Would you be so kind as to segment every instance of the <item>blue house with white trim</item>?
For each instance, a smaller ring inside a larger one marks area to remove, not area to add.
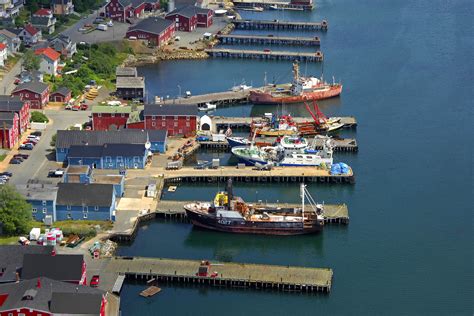
[[[78,166],[72,165],[67,168],[67,169],[63,177],[63,182],[68,183],[90,183],[91,179],[92,169],[87,165]]]
[[[18,192],[24,196],[26,200],[32,206],[32,210],[31,208],[33,218],[38,221],[43,221],[46,216],[49,215],[55,220],[56,216],[56,197],[58,189],[55,185],[47,184],[34,183],[36,184],[17,185],[16,187]]]
[[[124,185],[125,181],[125,177],[122,175],[94,175],[92,181],[93,183],[112,184],[114,187],[115,196],[119,198],[123,196],[124,195],[125,187]]]

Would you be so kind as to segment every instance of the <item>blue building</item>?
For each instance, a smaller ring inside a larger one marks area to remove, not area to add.
[[[138,144],[106,144],[102,146],[92,146],[88,145],[76,146],[70,146],[68,154],[68,165],[86,165],[92,168],[103,169],[143,169],[147,163],[148,151],[144,145]]]
[[[91,176],[92,170],[89,165],[77,166],[73,165],[68,167],[63,177],[63,182],[68,183],[90,183],[91,181]]]
[[[31,204],[32,209],[31,209],[33,218],[38,221],[43,221],[46,216],[51,216],[54,222],[56,219],[56,197],[58,189],[56,186],[49,184],[29,184],[25,185],[17,185],[16,187],[18,192],[23,195],[28,203]]]
[[[151,146],[150,148],[151,152],[164,152],[166,149],[167,130],[150,130],[148,131],[136,129],[123,129],[125,130],[109,131],[88,131],[66,130],[60,130],[57,132],[56,145],[56,161],[61,162],[67,162],[69,153],[71,146],[82,146],[86,145],[93,146],[102,146],[106,144],[140,145],[144,145],[148,142]]]
[[[119,198],[123,196],[124,195],[125,187],[124,188],[125,177],[122,175],[94,175],[93,178],[93,183],[107,184],[111,184],[114,186],[114,190],[115,196]]]
[[[114,192],[114,188],[112,184],[93,184],[70,183],[59,183],[56,202],[56,220],[115,220],[115,207],[116,201]]]

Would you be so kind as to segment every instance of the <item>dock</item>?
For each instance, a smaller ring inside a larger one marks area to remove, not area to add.
[[[140,296],[145,297],[151,297],[161,292],[161,288],[160,288],[156,286],[151,286],[149,287],[141,292],[140,291]]]
[[[267,35],[233,35],[235,34],[226,35],[218,34],[216,36],[222,44],[248,44],[271,45],[291,45],[314,46],[320,46],[320,37],[290,37]]]
[[[227,49],[214,48],[210,49],[206,49],[205,52],[214,58],[231,58],[250,59],[273,60],[287,60],[292,61],[297,60],[303,62],[309,61],[310,62],[319,62],[323,61],[324,57],[323,53],[319,51],[312,53],[303,52],[283,51],[275,51],[267,50],[261,51],[255,50]]]
[[[284,1],[279,1],[257,0],[233,0],[234,6],[238,9],[244,9],[249,8],[260,7],[266,9],[272,9],[276,7],[281,10],[312,10],[315,6],[312,4],[295,4],[290,2]]]
[[[186,219],[186,214],[184,210],[184,205],[191,203],[195,203],[197,201],[184,201],[166,200],[162,200],[157,204],[156,216],[167,219],[173,219],[182,220]],[[346,204],[325,204],[324,207],[325,223],[349,224],[349,212],[348,208]],[[268,205],[273,205],[277,207],[292,208],[301,207],[301,204],[293,203],[268,203]],[[247,202],[250,204],[258,205],[260,202]],[[310,207],[308,207],[308,211],[310,211]]]
[[[210,269],[213,276],[203,276],[197,275],[202,261],[158,258],[127,257],[115,257],[107,260],[104,271],[110,275],[124,275],[127,279],[145,282],[153,278],[162,283],[175,283],[193,285],[212,286],[226,288],[249,288],[257,290],[272,290],[286,292],[318,292],[329,293],[332,285],[333,270],[329,268],[316,268],[289,266],[270,265],[226,262],[222,263],[211,263]]]
[[[319,30],[326,31],[328,28],[328,23],[325,19],[321,22],[303,22],[291,21],[269,20],[233,20],[232,22],[235,26],[236,29],[253,30],[289,30],[312,31]]]
[[[249,90],[245,90],[241,91],[226,91],[192,96],[185,98],[184,97],[173,99],[168,99],[160,100],[159,98],[155,98],[155,103],[160,104],[182,104],[197,105],[199,106],[204,105],[207,103],[211,103],[215,104],[219,106],[230,104],[234,104],[243,103],[247,102],[250,92]]]
[[[246,131],[250,129],[251,124],[253,120],[258,119],[253,117],[234,117],[216,116],[212,116],[212,124],[211,129],[216,132],[222,129],[226,129],[230,127],[231,129],[244,130]],[[346,117],[340,117],[340,123],[344,124],[344,128],[357,128],[357,122],[356,118],[352,116]],[[295,123],[301,123],[313,120],[309,117],[291,117]]]

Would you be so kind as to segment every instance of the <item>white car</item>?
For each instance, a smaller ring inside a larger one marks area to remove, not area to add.
[[[34,140],[39,141],[40,139],[40,137],[38,136],[32,135],[28,135],[27,138],[29,140]]]

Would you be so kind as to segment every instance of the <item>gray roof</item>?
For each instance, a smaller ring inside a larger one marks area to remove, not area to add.
[[[24,254],[23,265],[21,273],[21,279],[31,279],[41,277],[46,277],[60,281],[77,281],[81,280],[82,274],[82,269],[84,258],[82,254],[58,254],[54,255],[50,254]]]
[[[68,157],[71,158],[99,158],[107,156],[117,156],[128,157],[145,156],[145,146],[142,144],[105,144],[102,146],[97,146],[83,145],[71,146],[69,150]]]
[[[152,18],[147,18],[142,20],[138,23],[135,25],[131,26],[128,30],[128,32],[133,31],[142,31],[158,35],[162,33],[165,29],[174,24],[174,21],[172,21],[160,18],[154,17],[150,17]]]
[[[27,90],[40,94],[44,92],[48,87],[48,85],[44,83],[36,81],[33,81],[25,83],[19,85],[15,88],[13,92],[15,92],[23,90]]]
[[[13,97],[4,95],[0,95],[0,111],[5,112],[11,111],[18,112],[21,110],[24,105],[25,102],[21,100],[19,96],[15,96]]]
[[[0,121],[8,122],[12,122],[16,114],[15,112],[0,112]],[[0,130],[2,127],[4,126],[0,126]]]
[[[93,178],[94,183],[116,184],[120,184],[123,182],[124,178],[124,176],[122,175],[94,175]]]
[[[68,167],[66,172],[69,174],[83,174],[88,173],[92,170],[91,169],[90,167],[85,165],[86,166],[70,166]]]
[[[0,29],[0,34],[2,34],[6,37],[10,39],[10,40],[18,37],[19,32],[17,33],[14,32],[10,29]],[[20,29],[19,31],[21,31]]]
[[[197,116],[198,112],[197,105],[193,105],[171,104],[167,105],[151,104],[145,104],[144,109],[144,115],[147,116],[153,115],[158,116],[173,116],[177,115],[184,116]]]
[[[98,158],[102,157],[103,151],[103,146],[99,145],[73,145],[75,146],[70,146],[68,154],[69,159],[70,158]]]
[[[118,77],[120,76],[133,77],[137,76],[137,71],[136,67],[117,67],[116,70],[116,76]]]
[[[58,281],[46,277],[34,278],[36,279],[25,280],[18,283],[12,283],[0,285],[0,293],[8,294],[8,297],[0,308],[0,311],[17,310],[15,309],[26,308],[46,312],[50,312],[50,307],[52,312],[53,302],[55,307],[61,308],[63,314],[79,314],[75,311],[88,311],[82,314],[95,314],[100,315],[96,308],[100,308],[100,300],[105,293],[104,291],[94,288],[86,286],[79,286],[76,284]],[[34,290],[36,293],[33,300],[27,300],[23,299],[26,293],[33,293]],[[55,296],[61,293],[69,293],[74,295],[74,300],[69,296]],[[94,300],[88,295],[93,295],[98,298]],[[71,308],[66,310],[67,305]],[[79,309],[78,305],[83,305]],[[40,287],[37,287],[39,281]],[[66,307],[65,302],[68,302]]]
[[[23,265],[23,258],[24,254],[32,253],[41,254],[50,254],[53,248],[52,246],[42,246],[32,245],[28,246],[14,245],[4,245],[0,247],[0,256],[1,260],[0,264],[0,268],[4,268],[6,269],[0,277],[0,283],[16,281],[16,273]]]
[[[68,148],[74,145],[99,145],[101,146],[105,144],[145,144],[147,141],[147,134],[148,132],[150,142],[160,141],[163,132],[155,132],[136,129],[123,129],[125,130],[111,131],[87,131],[65,130],[57,130],[56,148]],[[161,137],[158,139],[154,138],[156,137]]]
[[[70,183],[59,183],[58,186],[59,187],[56,205],[87,206],[91,206],[110,207],[112,204],[112,200],[114,193],[113,185],[105,184],[92,184]]]
[[[89,315],[100,314],[100,309],[102,300],[102,296],[98,293],[63,293],[57,292],[52,294],[51,303],[50,308],[51,312],[61,314],[72,314]]]
[[[122,88],[140,88],[144,89],[145,87],[145,78],[143,77],[117,77],[116,80],[116,85],[117,89]]]
[[[6,30],[7,30],[11,33],[16,34],[17,36],[21,33],[22,29],[23,28],[6,28]]]
[[[147,130],[146,132],[148,135],[150,143],[151,142],[165,142],[168,133],[166,129],[164,130]]]
[[[56,199],[57,189],[56,185],[49,184],[51,185],[45,184],[28,184],[24,185],[17,185],[16,187],[18,192],[24,196],[28,200],[42,200],[40,201],[46,200],[51,201]]]
[[[69,88],[62,86],[60,87],[55,91],[50,94],[62,94],[60,95],[65,96],[71,93],[72,92]]]
[[[166,15],[166,16],[170,16],[178,14],[189,18],[197,14],[207,14],[211,10],[209,9],[205,9],[192,5],[188,5],[183,7],[177,8]]]

